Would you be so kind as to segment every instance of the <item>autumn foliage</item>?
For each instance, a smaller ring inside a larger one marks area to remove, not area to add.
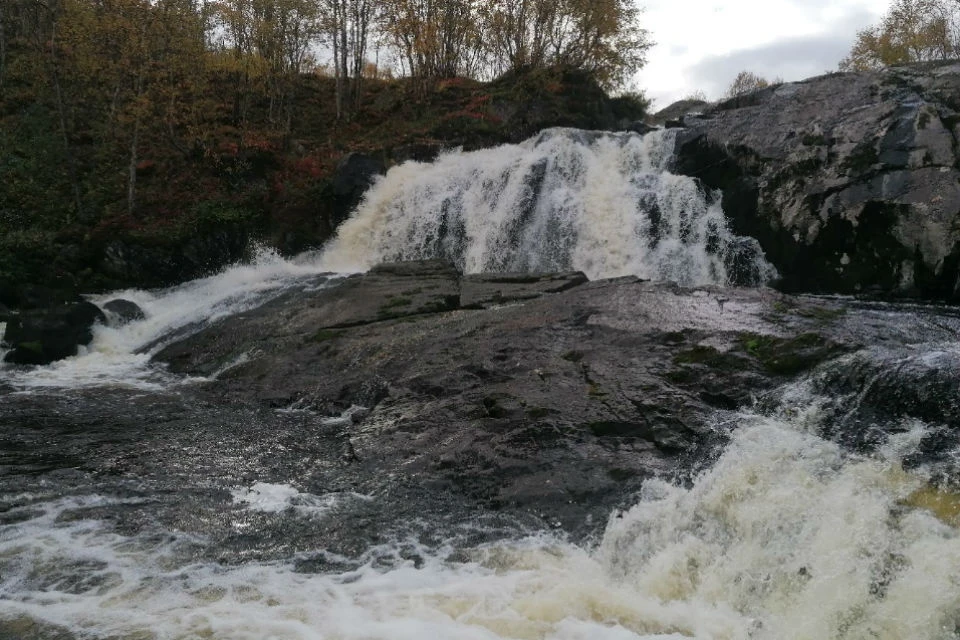
[[[324,211],[330,179],[338,160],[349,151],[375,152],[436,147],[439,143],[480,146],[532,134],[529,122],[591,123],[577,114],[607,99],[596,86],[617,87],[641,64],[649,43],[631,0],[49,0],[0,0],[0,280],[43,275],[44,270],[90,282],[79,270],[97,263],[96,251],[120,233],[173,244],[210,225],[242,223],[245,229],[283,236],[277,243],[295,249],[314,245],[332,232]],[[641,96],[628,111],[635,118],[644,105]],[[503,103],[525,107],[501,109]]]
[[[855,43],[849,54],[840,64],[840,69],[846,71],[860,71],[907,63],[949,59],[957,57],[960,52],[960,5],[954,0],[894,0],[883,20],[878,24],[858,32]]]

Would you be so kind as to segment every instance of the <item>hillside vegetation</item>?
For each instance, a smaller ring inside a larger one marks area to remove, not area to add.
[[[582,19],[553,42],[512,38],[499,52],[468,38],[457,44],[440,36],[462,33],[464,23],[437,21],[444,16],[412,13],[402,25],[391,20],[387,2],[368,15],[345,10],[354,0],[298,4],[289,0],[242,0],[204,4],[183,0],[58,0],[48,3],[17,0],[0,8],[0,290],[30,282],[65,289],[97,290],[120,286],[160,286],[191,278],[244,256],[253,239],[290,253],[322,244],[343,214],[332,184],[338,162],[350,152],[368,153],[385,166],[409,159],[428,159],[442,147],[474,148],[522,139],[547,126],[611,127],[642,118],[645,102],[638,94],[612,100],[606,93],[630,64],[641,64],[646,32],[619,24],[630,4],[621,0],[567,7]],[[373,42],[390,42],[405,65],[387,69],[365,61]],[[605,34],[575,58],[578,28]],[[335,69],[318,65],[312,51],[334,46],[338,55]],[[635,37],[635,50],[610,57],[610,45]],[[345,51],[357,64],[341,64]]]

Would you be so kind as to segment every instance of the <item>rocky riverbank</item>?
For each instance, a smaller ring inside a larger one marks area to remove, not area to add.
[[[675,171],[700,178],[706,186],[723,191],[724,209],[735,232],[756,238],[782,275],[781,287],[786,291],[883,295],[956,301],[960,295],[960,165],[957,140],[960,135],[960,65],[952,62],[886,69],[874,72],[833,74],[800,82],[783,84],[710,106],[698,106],[699,115],[687,115],[675,124],[686,128],[678,139]]]

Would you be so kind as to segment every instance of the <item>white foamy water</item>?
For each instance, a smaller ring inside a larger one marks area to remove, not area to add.
[[[631,275],[689,285],[726,284],[735,268],[739,284],[761,285],[776,275],[753,239],[732,236],[718,199],[705,193],[694,179],[668,173],[675,132],[658,130],[645,136],[552,129],[524,143],[469,153],[447,153],[430,165],[410,162],[395,168],[372,189],[363,203],[324,252],[288,260],[262,250],[252,264],[229,267],[217,275],[161,291],[126,290],[91,298],[98,305],[119,297],[137,303],[147,318],[121,327],[96,326],[94,340],[75,357],[29,371],[0,364],[0,377],[19,388],[95,386],[109,383],[153,390],[179,382],[150,364],[150,358],[166,344],[220,319],[255,307],[304,279],[328,272],[356,273],[384,261],[442,258],[452,260],[468,273],[582,270],[592,279]]]
[[[60,497],[56,477],[43,478],[44,495],[0,495],[0,636],[58,637],[101,640],[496,640],[958,640],[960,630],[960,495],[931,487],[928,471],[902,467],[932,428],[914,420],[871,456],[856,456],[817,436],[821,404],[802,383],[787,392],[779,416],[741,415],[731,443],[715,464],[686,487],[651,479],[631,509],[613,515],[599,543],[585,547],[547,536],[465,549],[419,548],[420,560],[409,560],[409,540],[371,550],[352,571],[300,572],[302,557],[235,565],[200,559],[219,556],[210,539],[139,522],[143,535],[117,528],[115,514],[143,500],[99,495]],[[640,136],[553,131],[522,145],[468,154],[448,154],[434,165],[406,164],[385,177],[324,256],[289,261],[264,253],[253,265],[230,268],[216,276],[159,292],[126,291],[96,299],[126,298],[140,305],[148,317],[121,328],[100,327],[86,352],[50,367],[0,372],[20,388],[123,384],[153,388],[173,383],[148,360],[163,344],[227,315],[243,312],[326,271],[359,271],[380,260],[448,256],[469,271],[582,269],[594,278],[627,274],[691,283],[726,283],[731,256],[745,244],[728,232],[720,210],[691,180],[666,173],[671,133]],[[293,518],[298,527],[328,523],[365,496],[347,493],[305,494],[291,484],[256,482],[222,488],[223,502],[196,516],[230,535],[256,537],[255,523],[270,521],[272,536]],[[356,407],[318,427],[344,427],[362,408]],[[929,355],[930,367],[946,358],[943,349]],[[756,274],[768,268],[753,255]],[[347,558],[330,558],[336,566],[350,565]],[[243,354],[226,369],[256,355]]]
[[[644,136],[553,128],[524,143],[467,153],[447,153],[431,164],[410,162],[393,169],[369,193],[353,217],[341,226],[337,237],[322,259],[330,270],[365,270],[377,262],[446,257],[470,273],[581,270],[593,279],[631,275],[689,285],[727,284],[730,265],[737,264],[740,279],[759,286],[776,275],[753,240],[731,235],[718,199],[709,197],[694,179],[671,174],[667,169],[673,152],[675,131],[655,131]]]
[[[220,319],[257,307],[292,286],[324,273],[324,268],[308,256],[294,260],[285,259],[270,251],[261,250],[252,263],[232,266],[215,275],[168,289],[156,291],[126,290],[90,298],[98,306],[117,298],[134,302],[144,311],[145,319],[117,327],[97,325],[94,329],[94,341],[76,356],[44,367],[25,369],[0,365],[0,378],[22,388],[98,386],[107,384],[156,389],[177,382],[161,369],[150,365],[150,358],[174,339],[199,330]]]
[[[899,460],[917,446],[919,426],[896,438],[875,457],[853,456],[808,432],[815,408],[791,421],[747,414],[724,455],[689,488],[650,480],[635,507],[613,516],[598,547],[584,548],[546,537],[496,544],[466,551],[469,561],[446,561],[450,549],[423,551],[422,563],[402,562],[388,570],[376,569],[373,560],[347,573],[296,573],[292,562],[253,563],[235,567],[179,559],[178,546],[204,544],[181,534],[132,538],[115,533],[106,522],[61,517],[71,509],[110,503],[106,497],[68,498],[10,510],[8,516],[26,512],[22,522],[0,526],[0,619],[10,626],[30,618],[94,638],[301,640],[494,639],[618,640],[694,638],[716,640],[956,640],[960,623],[960,538],[954,520],[924,508],[917,495],[933,495],[924,472],[905,471]],[[302,495],[290,486],[260,484],[233,493],[234,507],[286,513]],[[322,513],[303,513],[302,517],[328,517]]]
[[[325,515],[336,506],[352,500],[367,501],[372,498],[356,493],[331,493],[320,496],[301,492],[291,485],[259,482],[249,488],[232,490],[233,502],[245,506],[251,510],[266,513],[280,513],[291,509],[301,515],[318,517]]]

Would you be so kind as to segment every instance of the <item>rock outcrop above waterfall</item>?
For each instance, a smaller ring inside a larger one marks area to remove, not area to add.
[[[797,83],[784,84],[723,102],[683,121],[689,129],[678,137],[676,169],[724,191],[724,208],[735,232],[756,237],[782,276],[782,287],[790,291],[886,294],[960,300],[960,161],[957,144],[960,124],[960,63],[953,62],[854,74],[833,74]]]
[[[920,319],[864,321],[840,302],[789,297],[769,290],[686,289],[627,278],[589,283],[577,273],[537,276],[485,275],[462,277],[446,264],[433,262],[383,266],[328,287],[320,280],[287,293],[259,309],[222,321],[165,349],[156,357],[174,373],[216,378],[199,391],[224,406],[247,406],[259,410],[292,409],[318,413],[311,438],[319,438],[333,463],[315,470],[310,482],[340,487],[349,478],[348,490],[376,495],[403,486],[413,501],[447,499],[482,511],[534,515],[571,531],[587,532],[652,475],[676,474],[705,459],[727,435],[715,412],[750,406],[754,398],[828,360],[877,340],[881,333],[899,343],[956,337],[949,324]]]

